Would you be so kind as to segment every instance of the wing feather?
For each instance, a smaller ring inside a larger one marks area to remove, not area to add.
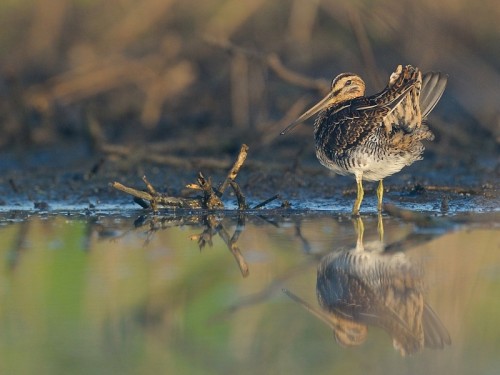
[[[378,94],[368,97],[362,97],[340,103],[321,113],[316,120],[315,126],[316,146],[322,148],[329,158],[333,158],[334,154],[338,156],[344,154],[347,150],[367,142],[371,139],[370,134],[379,132],[378,137],[384,132],[389,138],[396,136],[403,139],[405,134],[412,133],[415,141],[426,138],[431,139],[433,135],[422,122],[439,100],[446,86],[447,76],[441,73],[428,73],[423,76],[419,69],[408,65],[404,67],[399,66],[391,76],[387,87]]]

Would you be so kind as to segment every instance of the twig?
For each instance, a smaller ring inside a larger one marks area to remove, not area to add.
[[[146,185],[146,187],[149,193],[153,196],[158,194],[154,187],[152,185],[147,179],[145,175],[144,175],[142,179]]]
[[[275,200],[280,198],[281,197],[277,194],[269,198],[253,207],[253,209],[257,209],[261,208],[266,205]]]
[[[201,199],[193,198],[181,198],[173,197],[163,194],[157,192],[155,196],[147,192],[128,187],[118,182],[114,182],[109,185],[116,189],[126,193],[134,197],[142,199],[150,202],[150,205],[153,210],[156,210],[158,206],[161,206],[171,208],[182,208],[199,209],[203,208]]]
[[[132,188],[126,186],[118,182],[112,182],[110,186],[116,189],[126,193],[135,197],[149,201],[153,199],[153,197],[149,193]]]
[[[144,201],[149,201],[149,206],[156,212],[159,206],[170,208],[206,209],[211,210],[225,208],[221,198],[228,185],[232,187],[237,197],[239,210],[247,209],[245,198],[239,186],[235,181],[236,178],[247,157],[248,146],[243,144],[237,158],[229,172],[224,182],[220,185],[219,189],[215,189],[210,178],[206,178],[200,171],[198,175],[197,182],[186,186],[188,189],[197,190],[203,192],[203,196],[192,198],[171,197],[166,194],[157,192],[153,185],[149,182],[145,175],[142,179],[146,186],[146,191],[143,191],[128,187],[118,182],[114,182],[110,184],[112,187],[135,197],[135,201],[144,208],[149,207]]]
[[[240,210],[244,210],[248,208],[245,197],[242,192],[239,186],[235,181],[231,180],[230,185],[234,191],[237,199],[238,205],[238,209]]]
[[[205,208],[210,209],[222,208],[224,207],[223,203],[220,199],[216,194],[211,182],[210,178],[206,179],[201,172],[199,172],[198,179],[198,184],[204,192],[203,204]]]
[[[218,190],[221,196],[222,195],[230,182],[235,180],[236,177],[244,163],[246,159],[248,152],[249,147],[245,144],[243,144],[240,149],[240,151],[236,160],[232,167],[223,183],[219,186]]]

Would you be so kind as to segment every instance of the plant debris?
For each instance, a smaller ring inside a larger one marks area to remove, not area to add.
[[[221,198],[229,186],[231,187],[237,200],[238,210],[245,210],[249,208],[244,195],[239,185],[235,180],[245,161],[248,153],[248,146],[243,144],[235,161],[228,173],[224,181],[215,187],[210,177],[205,177],[202,172],[198,173],[197,181],[186,186],[188,189],[201,192],[202,195],[190,198],[169,196],[167,193],[158,192],[144,175],[142,179],[146,186],[146,190],[138,190],[134,188],[128,187],[116,181],[110,184],[114,188],[134,197],[134,201],[144,208],[150,208],[154,211],[158,211],[159,208],[178,209],[202,209],[211,210],[224,209],[225,207]],[[271,198],[264,201],[256,205],[254,209],[261,208],[280,197],[276,195]]]

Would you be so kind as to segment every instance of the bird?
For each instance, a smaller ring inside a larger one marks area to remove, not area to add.
[[[332,328],[336,342],[344,347],[360,346],[367,338],[369,326],[380,327],[391,336],[394,348],[403,356],[414,354],[425,348],[442,349],[447,345],[451,345],[451,339],[448,331],[437,314],[425,300],[424,267],[420,264],[415,262],[402,251],[393,252],[390,246],[385,245],[382,239],[364,243],[363,238],[364,224],[359,216],[354,223],[358,237],[355,246],[332,251],[321,258],[317,268],[316,295],[320,309],[316,308],[287,290],[283,290],[289,297],[303,306],[311,313]]]
[[[392,338],[394,348],[403,356],[414,354],[424,348],[441,349],[452,343],[448,332],[436,313],[424,299],[423,270],[401,252],[387,254],[379,244],[368,243],[364,246],[328,254],[322,260],[318,266],[317,283],[317,296],[319,304],[329,316],[331,322],[338,323],[333,326],[336,340],[341,345],[347,347],[360,345],[365,339],[367,334],[367,326],[377,326],[385,330]]]
[[[352,209],[352,216],[358,216],[364,195],[362,181],[379,181],[377,192],[378,203],[377,208],[381,213],[384,188],[382,180],[421,159],[424,149],[422,140],[434,140],[434,135],[426,124],[427,117],[439,101],[446,87],[448,76],[440,72],[429,72],[424,74],[417,68],[410,65],[398,65],[395,71],[390,75],[388,84],[382,91],[371,96],[365,96],[366,84],[359,75],[352,73],[341,73],[333,79],[330,92],[321,100],[281,131],[282,136],[312,116],[318,114],[314,124],[314,135],[316,155],[321,164],[340,175],[354,174],[357,186],[357,196]]]

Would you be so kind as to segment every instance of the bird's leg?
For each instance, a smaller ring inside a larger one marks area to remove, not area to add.
[[[378,216],[378,222],[377,229],[379,236],[380,242],[383,242],[384,236],[384,230],[382,214],[379,211]]]
[[[380,241],[383,242],[384,232],[383,222],[382,217],[382,213],[381,215],[382,210],[383,188],[383,182],[382,178],[379,182],[377,189],[377,193],[378,203],[377,207],[378,209],[378,223],[377,227],[379,235]]]
[[[356,174],[357,192],[357,197],[354,203],[354,205],[352,211],[352,215],[355,216],[359,216],[359,210],[364,196],[364,192],[362,184],[362,174]]]
[[[382,202],[384,190],[383,189],[383,182],[382,178],[379,182],[377,190],[378,205],[377,206],[378,212],[381,212],[382,210]]]
[[[357,237],[356,249],[359,250],[364,250],[363,240],[364,234],[364,224],[360,216],[356,217],[358,218],[353,219],[354,226]]]

